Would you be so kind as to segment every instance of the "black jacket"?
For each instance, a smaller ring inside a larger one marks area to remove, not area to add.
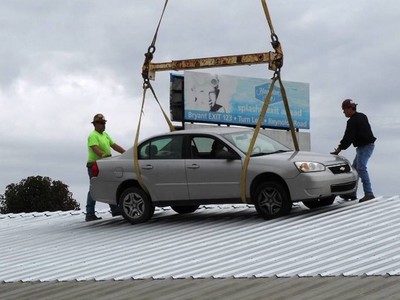
[[[374,143],[376,139],[373,134],[367,117],[364,113],[356,112],[348,120],[344,136],[340,143],[339,147],[344,150],[348,148],[352,143],[355,147],[364,146],[368,144]]]

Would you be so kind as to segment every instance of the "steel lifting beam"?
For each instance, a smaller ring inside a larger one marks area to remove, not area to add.
[[[277,62],[281,61],[283,56],[281,53],[273,52],[262,52],[264,53],[259,53],[235,55],[203,58],[180,60],[174,60],[169,62],[155,63],[151,63],[143,65],[143,71],[144,73],[148,72],[148,78],[151,80],[155,80],[155,74],[157,71],[180,70],[201,69],[203,68],[222,67],[244,65],[261,64],[268,63],[270,70],[276,71],[280,66]]]

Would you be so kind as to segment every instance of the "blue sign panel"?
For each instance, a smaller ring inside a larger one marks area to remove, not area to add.
[[[256,125],[271,84],[271,80],[255,78],[240,77],[225,75],[219,75],[196,72],[184,72],[184,120],[187,121],[250,126]],[[295,127],[301,129],[310,129],[309,93],[309,84],[296,82],[283,82],[286,92],[293,121]],[[289,125],[280,89],[279,84],[275,83],[268,109],[266,114],[262,123],[262,127],[281,128],[289,128]]]

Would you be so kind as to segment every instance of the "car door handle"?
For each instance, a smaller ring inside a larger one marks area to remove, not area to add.
[[[153,169],[153,166],[151,165],[146,165],[141,167],[143,168],[141,169],[145,169],[148,170]]]
[[[192,169],[196,169],[200,168],[200,166],[196,164],[191,164],[193,165],[190,165],[186,168]]]

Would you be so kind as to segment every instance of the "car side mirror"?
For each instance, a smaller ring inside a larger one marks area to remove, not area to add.
[[[238,159],[238,155],[235,153],[227,151],[222,150],[217,152],[215,156],[216,159],[222,159],[233,160]]]

